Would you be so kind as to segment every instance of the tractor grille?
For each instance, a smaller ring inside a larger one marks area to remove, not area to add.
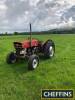
[[[16,50],[16,54],[19,58],[20,55],[20,51],[24,48],[22,48],[22,43],[16,42],[14,42],[14,46]]]
[[[14,42],[14,46],[17,50],[18,47],[18,49],[22,49],[22,43],[16,42]]]

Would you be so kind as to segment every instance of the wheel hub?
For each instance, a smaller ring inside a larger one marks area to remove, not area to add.
[[[33,62],[33,68],[35,69],[37,67],[38,63],[36,59],[34,59]]]
[[[51,45],[49,49],[50,55],[48,56],[53,57],[54,53],[53,47]]]

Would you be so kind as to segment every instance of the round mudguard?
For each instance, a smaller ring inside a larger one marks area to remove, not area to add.
[[[44,48],[44,54],[46,58],[52,58],[54,56],[55,50],[55,45],[53,41],[51,40],[49,40],[45,43]]]
[[[12,52],[8,54],[6,60],[8,64],[12,64],[16,62],[16,56],[14,52]]]
[[[28,69],[31,70],[37,69],[36,68],[39,64],[39,57],[36,55],[31,55],[29,58],[28,65]]]

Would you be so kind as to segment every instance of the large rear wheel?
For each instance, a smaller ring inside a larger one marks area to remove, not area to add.
[[[51,40],[49,40],[45,43],[44,48],[44,54],[46,58],[52,58],[54,56],[55,52],[55,45],[53,41]]]

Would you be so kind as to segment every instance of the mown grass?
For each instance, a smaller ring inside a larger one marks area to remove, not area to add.
[[[74,89],[75,91],[75,35],[70,35],[72,34],[66,35],[67,34],[63,35],[64,34],[58,35],[54,35],[50,34],[52,35],[36,35],[32,36],[40,40],[45,41],[48,39],[52,39],[54,41],[56,46],[56,50],[55,55],[53,59],[43,60],[45,59],[40,59],[40,63],[38,68],[36,70],[32,71],[28,71],[27,66],[27,61],[20,61],[17,63],[12,65],[8,65],[6,62],[6,56],[9,52],[14,50],[13,46],[13,42],[16,41],[21,41],[26,40],[24,39],[28,37],[27,35],[21,36],[23,35],[17,36],[6,36],[0,37],[0,100],[40,100],[41,98],[41,89]]]

